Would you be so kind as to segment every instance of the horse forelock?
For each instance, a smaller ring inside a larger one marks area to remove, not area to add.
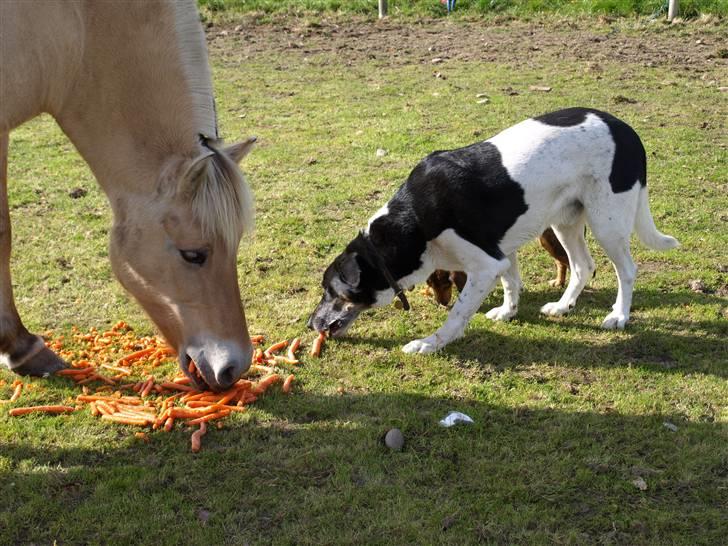
[[[211,238],[220,238],[232,253],[236,252],[241,234],[252,232],[254,223],[254,211],[252,195],[242,172],[236,163],[226,155],[224,151],[218,148],[214,144],[208,143],[208,147],[212,150],[213,154],[207,164],[206,172],[202,176],[191,198],[193,214],[200,224],[205,235]]]

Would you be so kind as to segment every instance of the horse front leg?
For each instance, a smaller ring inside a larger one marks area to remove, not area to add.
[[[23,375],[45,375],[50,374],[66,366],[65,362],[46,347],[44,341],[38,336],[31,334],[22,323],[14,303],[10,269],[11,239],[11,231],[7,189],[7,166],[9,137],[8,133],[0,133],[0,361],[16,373]]]

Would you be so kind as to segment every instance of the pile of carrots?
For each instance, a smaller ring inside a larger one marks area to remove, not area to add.
[[[55,374],[72,380],[83,389],[75,400],[75,405],[56,405],[21,407],[10,409],[9,415],[18,416],[36,412],[55,413],[69,413],[87,407],[92,414],[106,421],[167,431],[171,431],[178,423],[190,426],[199,426],[191,438],[192,452],[199,451],[207,423],[227,416],[235,412],[242,412],[275,384],[282,383],[282,391],[290,394],[295,375],[281,375],[281,366],[294,366],[300,363],[296,355],[301,340],[297,338],[290,343],[282,341],[263,349],[264,335],[252,336],[251,340],[256,347],[249,373],[224,392],[200,391],[193,386],[189,377],[179,371],[171,378],[161,379],[154,375],[155,368],[172,360],[176,361],[175,352],[159,337],[138,337],[125,322],[120,321],[107,331],[100,332],[93,328],[84,334],[75,328],[71,332],[75,347],[67,347],[62,335],[45,343],[71,365]],[[14,402],[22,395],[23,383],[17,379],[11,386],[14,390],[10,401]],[[325,336],[322,332],[313,344],[311,356],[319,356]],[[194,375],[197,371],[192,362],[188,371]]]

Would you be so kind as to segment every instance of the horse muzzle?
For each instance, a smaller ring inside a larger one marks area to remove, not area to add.
[[[179,362],[182,370],[195,384],[201,390],[209,389],[218,392],[230,388],[250,368],[253,350],[251,342],[242,347],[235,343],[209,340],[204,342],[189,342],[179,353]]]

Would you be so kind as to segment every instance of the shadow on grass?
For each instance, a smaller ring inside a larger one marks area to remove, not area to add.
[[[1,480],[0,544],[61,541],[71,543],[230,543],[409,543],[539,543],[543,542],[717,544],[724,538],[728,525],[724,517],[728,471],[726,455],[727,425],[703,422],[684,422],[674,416],[601,414],[493,406],[485,403],[409,394],[347,394],[328,396],[298,392],[293,396],[273,395],[260,400],[255,410],[206,435],[202,453],[189,453],[189,432],[153,433],[148,444],[131,438],[121,447],[94,450],[43,444],[42,439],[3,441],[0,447],[4,467]],[[476,424],[445,429],[436,423],[452,408],[470,414]],[[382,444],[383,433],[396,425],[407,439],[402,452],[392,452]],[[674,432],[663,425],[666,418],[678,427]],[[200,509],[210,517],[202,523]],[[56,421],[72,431],[73,424]],[[640,478],[648,489],[640,490]]]
[[[508,334],[489,328],[490,322],[481,328],[469,326],[464,337],[448,345],[444,352],[460,359],[474,360],[483,365],[504,369],[541,362],[580,367],[610,367],[632,365],[645,366],[651,370],[669,373],[699,372],[728,378],[728,322],[720,316],[720,308],[726,306],[726,298],[704,294],[663,292],[652,290],[637,290],[632,311],[632,321],[623,332],[610,332],[600,329],[602,309],[605,317],[616,297],[613,290],[585,290],[572,314],[558,318],[545,317],[539,313],[540,306],[549,301],[557,300],[561,292],[554,290],[524,292],[518,316],[506,326]],[[718,310],[715,320],[681,320],[650,317],[650,309],[675,310],[694,305],[715,306]],[[367,338],[352,336],[340,339],[337,343],[368,344],[396,351],[413,338],[430,334],[413,325],[413,337]],[[534,335],[534,331],[518,331],[526,326],[552,329],[550,336]],[[496,304],[492,297],[479,309],[482,314]],[[367,320],[364,314],[359,320]]]

